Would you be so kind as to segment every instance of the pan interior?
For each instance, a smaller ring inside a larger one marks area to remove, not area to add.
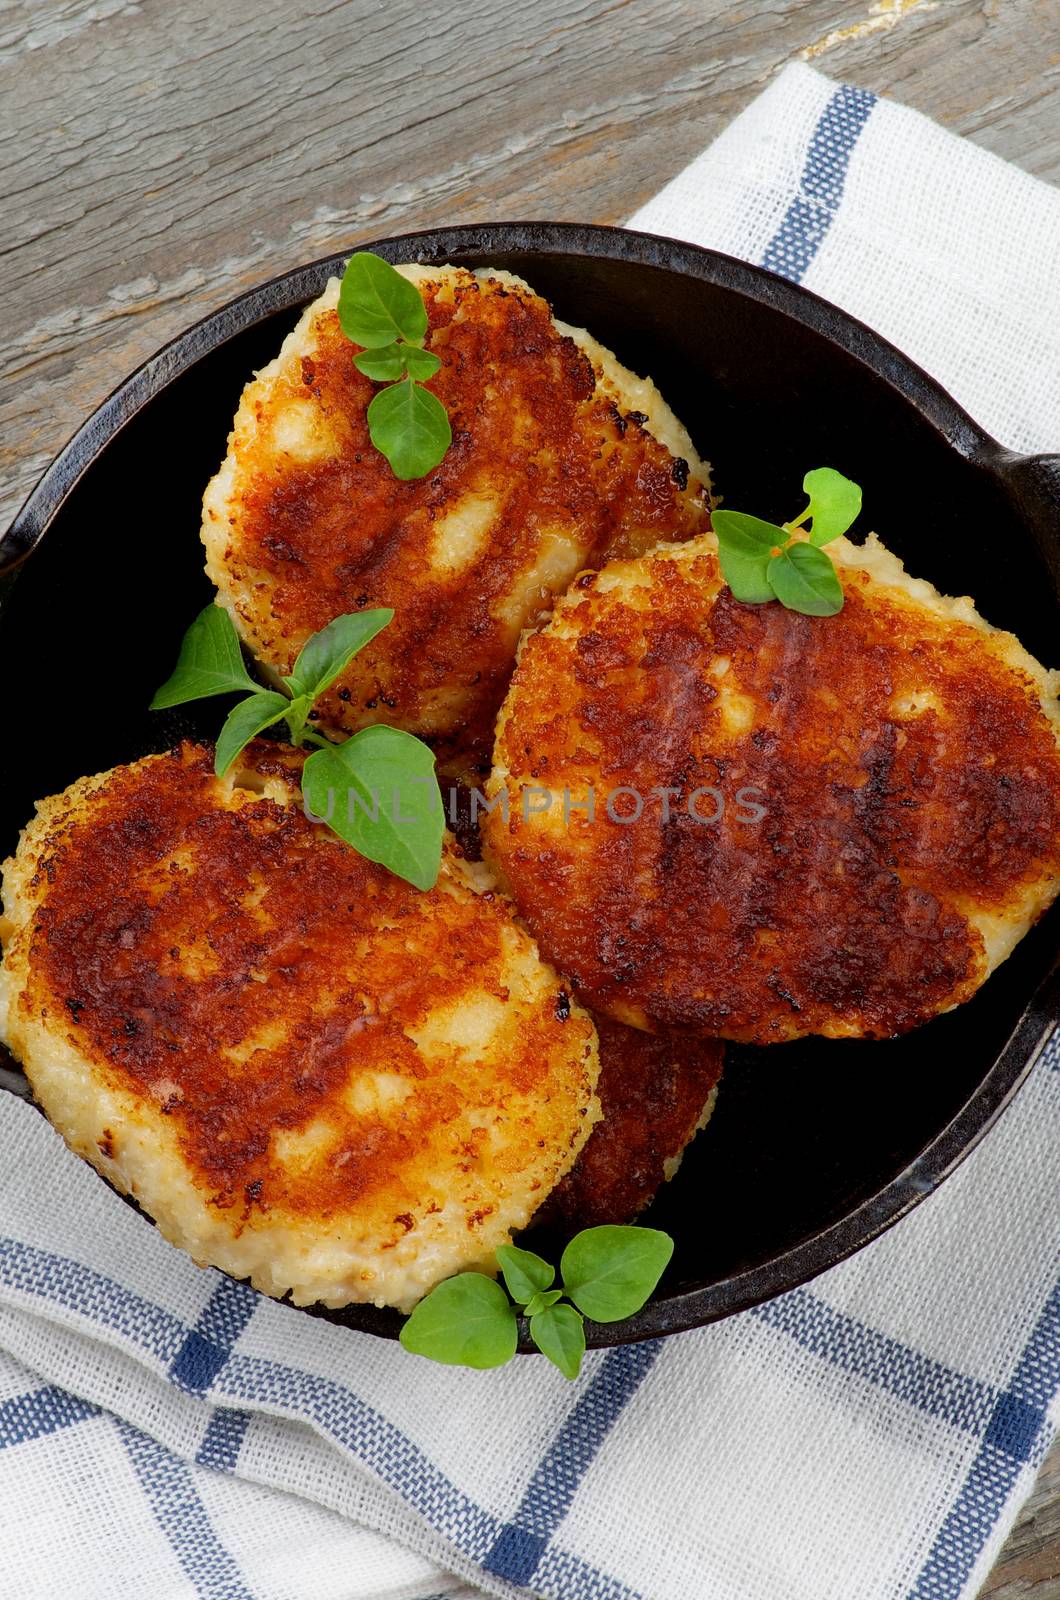
[[[862,484],[870,523],[913,571],[948,593],[972,593],[988,621],[1011,629],[1043,660],[1056,654],[1056,589],[1048,549],[1034,539],[990,456],[967,460],[894,384],[770,302],[767,277],[760,298],[660,265],[555,248],[528,245],[525,226],[505,249],[493,229],[489,254],[446,246],[446,258],[501,266],[524,275],[566,321],[586,327],[634,371],[651,374],[714,468],[716,490],[732,505],[780,520],[798,503],[806,467],[831,464]],[[13,692],[8,703],[35,708],[38,733],[11,764],[0,797],[0,850],[9,853],[35,802],[78,777],[168,746],[181,735],[216,733],[222,701],[158,715],[146,712],[152,690],[169,673],[184,627],[210,597],[198,537],[201,491],[221,459],[241,388],[253,370],[269,361],[296,317],[292,309],[268,310],[285,293],[275,284],[260,294],[258,320],[226,334],[225,312],[192,330],[178,346],[182,367],[113,435],[62,503],[41,545],[0,591],[0,673]],[[761,1295],[785,1286],[781,1259],[883,1191],[946,1128],[981,1087],[1047,970],[1058,940],[1055,909],[969,1004],[894,1042],[805,1041],[764,1049],[731,1046],[716,1114],[648,1216],[676,1237],[675,1260],[639,1331],[648,1334],[694,1322],[756,1298],[752,1281],[726,1300],[725,1284],[734,1274],[761,1273]],[[352,1326],[392,1334],[400,1318],[354,1307],[328,1316]],[[326,269],[301,274],[307,297],[323,285]],[[809,1270],[831,1264],[826,1245]]]

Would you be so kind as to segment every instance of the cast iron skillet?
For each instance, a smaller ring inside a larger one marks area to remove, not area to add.
[[[1014,630],[1037,658],[1056,663],[1060,588],[1060,457],[1018,458],[987,437],[933,381],[880,338],[830,305],[764,271],[696,247],[612,228],[529,223],[456,228],[389,239],[371,247],[390,259],[500,266],[525,275],[566,321],[587,327],[635,371],[651,373],[715,469],[716,488],[732,504],[778,520],[792,512],[807,467],[831,463],[864,485],[865,519],[912,570],[950,593],[972,593],[990,622]],[[223,705],[151,716],[146,702],[171,668],[185,626],[210,597],[198,536],[201,491],[220,460],[242,384],[275,353],[298,312],[345,259],[337,255],[266,283],[199,323],[147,362],[98,409],[54,462],[1,542],[0,674],[10,706],[35,707],[37,736],[5,781],[0,808],[0,854],[11,849],[36,800],[89,773],[168,747],[182,733],[216,733]],[[764,1049],[731,1046],[716,1114],[649,1215],[677,1239],[674,1261],[652,1302],[620,1329],[589,1327],[592,1346],[684,1330],[753,1305],[826,1269],[866,1243],[932,1191],[971,1149],[1014,1092],[1060,1008],[1055,907],[970,1004],[894,1042],[803,1041]],[[320,1314],[351,1327],[393,1336],[398,1314],[359,1308]],[[25,1091],[25,1079],[5,1070],[5,1087]]]

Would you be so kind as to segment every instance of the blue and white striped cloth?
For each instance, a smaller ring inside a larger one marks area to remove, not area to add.
[[[477,1593],[573,1600],[955,1600],[975,1594],[1046,1452],[1060,1389],[1060,1192],[1060,1035],[1055,1036],[999,1125],[940,1192],[870,1248],[809,1286],[708,1330],[592,1355],[576,1385],[532,1358],[492,1374],[437,1369],[392,1345],[315,1321],[191,1263],[108,1191],[28,1106],[0,1094],[0,1596],[8,1600],[76,1594],[83,1600],[470,1600]],[[801,280],[874,324],[938,375],[1003,442],[1025,451],[1060,446],[1060,196],[909,112],[792,67],[681,177],[634,219],[637,225],[715,245]]]

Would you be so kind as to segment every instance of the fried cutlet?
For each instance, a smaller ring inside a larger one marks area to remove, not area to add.
[[[572,1233],[589,1226],[631,1222],[646,1208],[662,1185],[676,1174],[687,1145],[706,1125],[715,1107],[725,1048],[720,1041],[649,1033],[597,1016],[600,1054],[598,1089],[602,1115],[570,1171],[547,1198],[533,1221]]]
[[[597,1224],[630,1222],[645,1209],[664,1182],[675,1176],[690,1140],[705,1127],[714,1110],[724,1059],[724,1045],[718,1040],[651,1034],[598,1015],[593,1017],[599,1040],[600,1076],[596,1087],[602,1113],[575,1163],[534,1216],[534,1225],[554,1226],[568,1233]],[[479,802],[464,786],[454,785],[448,789],[446,813],[466,859],[480,860]]]
[[[506,272],[409,266],[399,269],[420,287],[430,316],[427,345],[443,362],[429,385],[449,413],[454,442],[439,466],[424,479],[400,482],[369,438],[365,411],[377,388],[354,367],[356,348],[339,329],[337,279],[309,306],[277,357],[244,389],[225,461],[205,492],[203,526],[208,573],[242,637],[267,672],[288,673],[305,638],[340,614],[378,605],[396,609],[394,622],[363,650],[318,704],[322,726],[351,732],[379,720],[428,737],[455,772],[488,771],[493,723],[513,666],[520,631],[545,613],[580,570],[709,528],[707,473],[685,431],[649,381],[635,377],[587,334],[555,321],[545,300]]]
[[[152,1215],[166,1237],[197,1259],[298,1303],[368,1301],[408,1309],[438,1281],[468,1266],[492,1270],[494,1249],[519,1230],[574,1160],[598,1115],[596,1029],[495,894],[448,840],[437,887],[425,894],[363,858],[303,812],[297,786],[297,755],[263,744],[252,746],[233,776],[215,778],[211,747],[188,745],[82,781],[42,804],[5,869],[0,1036],[20,1060],[42,1107],[68,1143]]]
[[[579,578],[544,629],[527,639],[499,723],[485,849],[546,956],[572,978],[584,1003],[632,1025],[767,1043],[807,1035],[889,1037],[914,1027],[970,998],[1052,901],[1060,884],[1060,675],[1045,671],[1011,635],[989,627],[967,598],[951,600],[914,578],[876,541],[830,544],[845,592],[845,608],[829,619],[801,615],[777,604],[741,605],[723,584],[713,534]],[[590,790],[596,801],[593,821],[583,809]]]

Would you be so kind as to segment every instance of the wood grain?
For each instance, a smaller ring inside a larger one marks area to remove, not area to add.
[[[17,0],[0,12],[0,195],[4,273],[0,296],[0,527],[71,432],[124,375],[187,324],[266,276],[373,236],[448,222],[523,217],[618,221],[649,197],[744,107],[782,63],[803,56],[830,73],[904,101],[1037,175],[1060,180],[1060,44],[1055,0],[625,0],[499,0],[487,10],[402,0],[292,0],[280,11],[257,0]],[[1056,1449],[982,1596],[996,1600],[1060,1600],[1060,1448]]]
[[[1025,1506],[999,1558],[980,1591],[979,1600],[1057,1600],[1060,1595],[1060,1441],[1058,1437],[1039,1474],[1033,1494]]]
[[[524,215],[619,221],[714,136],[785,61],[815,48],[817,65],[912,103],[1037,173],[1059,176],[1060,55],[1042,59],[1055,0],[943,0],[906,6],[885,29],[859,33],[903,0],[878,0],[875,17],[856,3],[751,0],[732,9],[718,0],[549,0],[495,6],[484,29],[473,11],[446,8],[425,31],[422,0],[397,0],[383,9],[364,0],[295,0],[278,28],[261,0],[184,0],[178,9],[157,0],[16,4],[0,35],[5,269],[0,369],[8,379],[0,406],[0,519],[7,520],[64,439],[120,378],[184,325],[265,276],[362,238],[443,221]]]

